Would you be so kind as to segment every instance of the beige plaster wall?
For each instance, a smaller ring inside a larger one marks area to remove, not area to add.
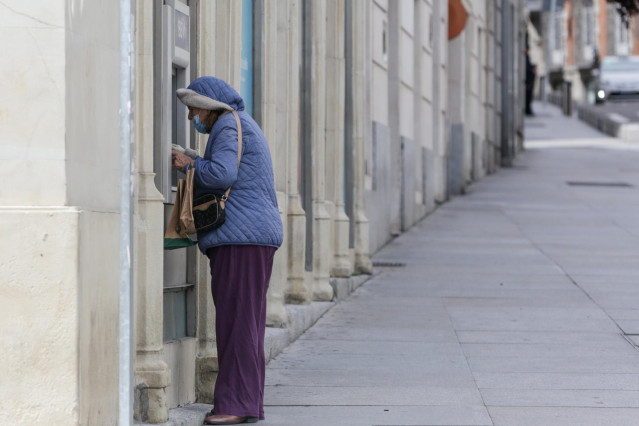
[[[120,86],[119,63],[119,2],[83,2],[73,1],[67,5],[66,38],[66,122],[66,163],[68,204],[101,210],[114,211],[119,209],[119,93]]]
[[[79,351],[78,362],[79,382],[78,397],[80,405],[80,425],[116,424],[118,412],[118,385],[119,363],[118,357],[119,269],[119,214],[87,211],[80,211],[77,237],[79,242],[77,255],[78,267],[77,298],[78,302],[77,327],[79,331],[77,347]],[[74,345],[66,350],[76,350]]]
[[[80,213],[76,209],[62,208],[22,209],[1,208],[0,213],[0,230],[6,241],[17,242],[9,249],[0,250],[0,333],[3,337],[0,353],[2,361],[0,387],[0,410],[3,424],[18,425],[44,423],[66,425],[77,424],[79,419],[78,388],[78,274],[78,256],[79,250],[78,227]]]
[[[65,130],[64,126],[65,74],[65,9],[63,0],[6,0],[0,7],[0,39],[3,47],[0,57],[0,149],[0,168],[3,183],[0,187],[0,205],[29,205],[48,206],[65,204]]]

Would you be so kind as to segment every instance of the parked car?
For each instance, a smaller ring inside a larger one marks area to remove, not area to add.
[[[630,98],[634,97],[639,98],[639,56],[606,56],[601,62],[596,91],[596,103],[602,103],[612,98]]]

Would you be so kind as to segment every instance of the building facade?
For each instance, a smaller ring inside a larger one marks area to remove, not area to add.
[[[175,91],[200,75],[215,75],[236,87],[265,134],[272,152],[276,191],[286,239],[276,255],[268,298],[267,322],[270,327],[288,327],[286,304],[304,305],[333,299],[332,279],[372,273],[371,255],[453,195],[464,193],[472,182],[509,164],[522,146],[524,1],[517,0],[463,1],[467,22],[460,36],[448,40],[449,2],[432,0],[156,0],[136,0],[134,20],[134,230],[135,417],[149,423],[165,421],[171,408],[195,402],[211,403],[217,368],[214,315],[207,259],[194,248],[163,251],[163,235],[175,197],[176,173],[170,170],[170,149],[172,142],[204,152],[206,138],[193,131],[186,118],[187,110],[175,99]],[[3,344],[0,353],[5,361],[0,403],[8,422],[21,425],[45,416],[53,424],[116,424],[118,399],[119,165],[120,14],[118,2],[37,1],[9,2],[0,12],[3,45],[0,115],[3,185],[0,212],[7,242],[0,257]]]

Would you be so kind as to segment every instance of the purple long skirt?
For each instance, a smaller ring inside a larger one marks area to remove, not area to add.
[[[212,278],[211,287],[213,299],[216,309],[216,335],[219,367],[219,371],[214,391],[214,414],[221,414],[264,418],[263,400],[265,369],[264,342],[266,314],[266,297],[276,248],[264,246],[251,246],[228,245],[211,248],[206,252],[209,258]]]

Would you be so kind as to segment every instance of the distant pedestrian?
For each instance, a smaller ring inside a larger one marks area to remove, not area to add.
[[[275,193],[271,156],[265,136],[257,124],[244,110],[244,102],[238,93],[224,81],[213,77],[201,77],[192,82],[186,89],[177,89],[177,96],[189,109],[189,118],[198,132],[209,135],[204,157],[191,158],[177,151],[172,152],[173,167],[180,170],[195,169],[195,198],[206,193],[224,194],[227,189],[232,186],[226,202],[226,219],[220,228],[198,234],[199,249],[209,257],[212,278],[211,289],[216,311],[216,338],[219,368],[214,394],[214,408],[206,417],[204,424],[221,425],[252,423],[264,418],[263,400],[265,371],[264,341],[266,316],[266,298],[275,252],[282,243],[283,230]],[[242,138],[241,160],[238,167],[238,127],[233,110],[239,115]]]
[[[529,116],[534,116],[534,113],[532,109],[532,104],[536,74],[536,66],[531,62],[529,54],[529,50],[530,49],[526,48],[525,55],[525,114]]]

